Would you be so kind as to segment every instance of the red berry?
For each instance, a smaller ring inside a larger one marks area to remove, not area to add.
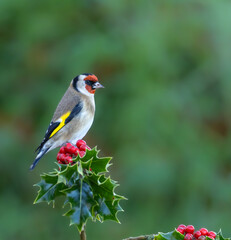
[[[78,140],[76,143],[76,145],[78,148],[82,145],[86,145],[86,142],[83,140]]]
[[[57,160],[61,160],[65,158],[65,154],[61,153],[58,153],[57,156]]]
[[[79,155],[81,158],[85,155],[85,151],[79,151]]]
[[[71,143],[67,143],[65,147],[67,148],[71,148],[73,145]]]
[[[57,155],[57,159],[59,164],[68,164],[73,162],[72,159],[72,158],[71,154],[65,153],[67,154],[59,153]]]
[[[186,226],[182,224],[180,224],[177,228],[176,230],[182,234],[186,233],[185,232]]]
[[[87,146],[88,145],[84,144],[80,146],[79,149],[81,151],[86,151]]]
[[[212,231],[208,232],[207,236],[213,239],[217,238],[216,237],[216,233]]]
[[[206,236],[200,235],[202,236],[198,237],[198,240],[206,240]]]
[[[65,152],[65,153],[74,154],[77,148],[72,145],[70,146],[69,144],[69,146],[64,148]]]
[[[72,157],[68,156],[65,156],[65,158],[63,160],[64,163],[67,164],[74,162],[72,161]]]
[[[176,229],[176,230],[182,234],[184,234],[185,230],[183,228],[179,227]]]
[[[184,224],[181,224],[177,227],[180,228],[184,228],[185,230],[186,226]]]
[[[79,149],[77,148],[75,148],[75,152],[73,153],[76,157],[79,153]]]
[[[64,164],[63,161],[64,160],[58,160],[59,165],[60,164]]]
[[[193,236],[191,233],[187,233],[184,238],[184,240],[192,240]]]
[[[69,153],[74,154],[75,154],[77,148],[73,146],[69,149]]]
[[[65,149],[64,146],[60,148],[59,153],[65,153]]]
[[[206,236],[208,234],[208,230],[206,228],[202,228],[200,229],[201,235]]]
[[[194,230],[194,226],[190,225],[188,225],[185,230],[186,233],[190,233],[193,234]]]
[[[194,237],[197,239],[201,236],[201,232],[199,231],[197,231],[194,233]]]
[[[72,157],[67,155],[66,155],[65,159],[69,161],[73,160],[72,159]]]
[[[73,146],[69,143],[67,143],[64,147],[64,149],[65,153],[69,152],[69,149]]]
[[[86,151],[86,149],[91,150],[91,148],[85,144],[82,145],[78,148],[82,151]]]

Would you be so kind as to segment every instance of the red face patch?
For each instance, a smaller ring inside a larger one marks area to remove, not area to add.
[[[95,89],[92,89],[92,87],[88,85],[85,86],[87,87],[85,87],[88,92],[92,94],[94,94],[95,93]]]
[[[98,80],[98,78],[94,75],[90,75],[84,78],[85,82],[87,80],[95,82],[99,81]]]

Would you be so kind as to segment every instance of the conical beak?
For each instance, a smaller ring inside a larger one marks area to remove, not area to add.
[[[96,82],[93,86],[94,89],[100,88],[104,88],[104,86],[98,82]]]

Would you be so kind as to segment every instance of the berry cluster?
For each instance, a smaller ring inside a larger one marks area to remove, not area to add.
[[[196,232],[194,226],[190,225],[186,226],[182,224],[178,226],[176,230],[182,234],[185,235],[184,240],[206,240],[206,236],[214,240],[216,237],[216,233],[212,231],[208,231],[206,228],[202,228]]]
[[[70,143],[67,143],[65,146],[61,147],[57,155],[57,159],[58,163],[63,164],[72,164],[73,162],[73,160],[72,159],[77,157],[78,155],[81,157],[83,157],[85,154],[87,149],[91,150],[92,149],[88,146],[87,146],[85,141],[83,140],[78,140],[76,143],[76,147]]]

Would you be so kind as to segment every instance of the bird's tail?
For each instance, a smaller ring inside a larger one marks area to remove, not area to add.
[[[46,148],[42,148],[37,155],[33,163],[30,167],[30,170],[33,170],[38,163],[40,159],[44,156],[49,149],[50,147]]]

